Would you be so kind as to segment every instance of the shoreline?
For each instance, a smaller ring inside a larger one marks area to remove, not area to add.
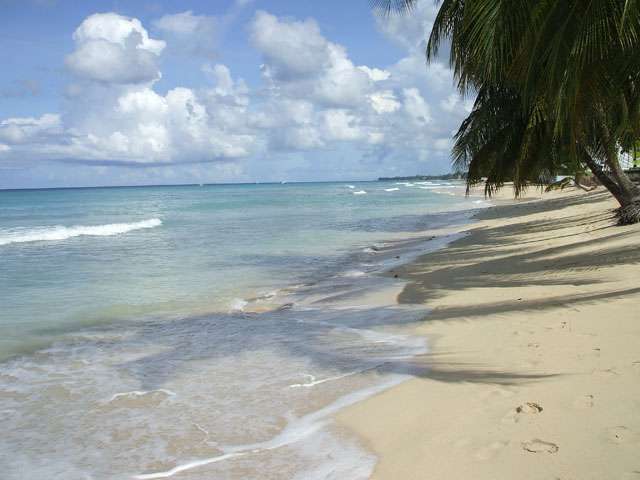
[[[4,362],[0,378],[9,394],[6,405],[21,414],[12,416],[4,451],[33,451],[40,437],[58,438],[60,432],[77,432],[85,456],[94,455],[97,435],[92,426],[99,425],[117,439],[113,448],[100,452],[100,461],[91,463],[91,472],[102,474],[116,466],[109,455],[122,455],[117,473],[128,478],[166,478],[177,475],[212,476],[223,474],[240,478],[261,462],[285,463],[289,472],[322,474],[327,468],[346,478],[368,478],[376,459],[358,444],[355,435],[344,438],[332,428],[335,413],[409,377],[394,367],[426,351],[423,338],[404,334],[429,311],[423,307],[397,306],[396,299],[405,282],[383,275],[383,271],[396,268],[429,251],[443,248],[460,229],[468,228],[476,205],[452,199],[459,209],[434,208],[435,212],[422,214],[423,205],[418,205],[405,220],[373,214],[363,219],[361,241],[332,255],[336,259],[308,276],[309,281],[285,286],[242,298],[237,310],[143,319],[138,322],[109,322],[61,331],[61,336],[33,355],[16,355]],[[237,417],[254,414],[253,430],[233,427],[231,416],[210,413],[227,411],[228,391],[234,392],[238,407],[229,411]],[[65,470],[85,469],[59,450],[60,442],[52,442],[41,458],[59,460]],[[31,431],[21,418],[51,418],[43,427],[45,433]],[[8,465],[9,476],[19,478],[26,467],[17,459]],[[50,414],[63,401],[67,411],[81,414],[58,416]],[[29,470],[46,471],[47,467],[30,460]],[[258,397],[266,407],[243,407]],[[243,341],[231,352],[232,339],[241,337]],[[136,458],[126,459],[126,452],[135,452]],[[13,381],[22,385],[15,392]]]
[[[398,297],[398,304],[418,303],[433,309],[412,333],[427,338],[430,352],[411,361],[414,378],[336,413],[336,426],[354,434],[378,458],[373,479],[414,478],[511,478],[517,470],[519,478],[634,478],[640,468],[636,453],[640,447],[640,404],[633,398],[640,398],[640,355],[636,353],[640,337],[640,324],[632,320],[640,298],[640,265],[639,231],[633,227],[615,227],[610,210],[616,206],[602,189],[587,193],[573,189],[515,201],[497,198],[497,205],[479,212],[464,237],[401,266],[394,267],[391,273],[408,282]]]
[[[348,291],[336,296],[323,294],[318,296],[305,291],[305,288],[313,288],[323,281],[281,288],[282,292],[288,292],[268,308],[259,305],[260,297],[244,299],[247,303],[238,313],[252,315],[269,314],[298,307],[307,308],[334,309],[353,308],[354,302],[361,308],[372,308],[403,307],[395,300],[407,283],[402,279],[393,279],[393,272],[410,264],[427,252],[433,253],[444,250],[459,239],[474,223],[474,216],[488,207],[475,207],[473,213],[457,210],[438,212],[462,217],[453,222],[449,222],[412,234],[406,231],[403,235],[376,242],[385,245],[374,252],[380,263],[375,269],[364,274],[379,285],[368,285],[363,292],[356,288],[357,294],[352,296]],[[354,388],[325,404],[321,408],[308,412],[286,425],[282,431],[268,440],[246,445],[226,446],[221,455],[179,463],[169,470],[134,474],[132,478],[141,479],[167,478],[192,469],[206,473],[205,467],[229,459],[265,452],[284,447],[298,447],[317,432],[345,442],[341,447],[353,449],[360,458],[372,461],[372,465],[354,464],[350,467],[357,471],[357,478],[364,478],[365,470],[370,474],[377,458],[360,441],[360,437],[343,431],[342,426],[334,422],[336,416],[350,407],[411,380],[411,372],[397,372],[398,365],[411,362],[422,354],[412,353],[403,357],[389,368],[387,362],[319,381],[314,381],[311,385],[334,381],[351,376],[376,375],[376,380],[364,387]],[[414,335],[409,327],[402,321],[388,331],[372,327],[372,332],[400,337],[411,337],[421,342],[427,342],[423,335]],[[324,281],[349,277],[346,270],[339,274],[325,276]],[[312,474],[311,470],[298,472],[298,474]],[[302,290],[302,298],[295,298]],[[352,255],[362,249],[353,250]],[[340,329],[351,329],[345,325]],[[415,319],[410,325],[420,321]]]

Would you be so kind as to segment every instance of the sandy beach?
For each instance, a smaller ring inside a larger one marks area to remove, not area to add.
[[[356,433],[379,458],[372,479],[640,479],[640,231],[637,226],[615,227],[614,200],[601,188],[589,193],[573,189],[541,196],[533,192],[521,201],[506,201],[511,192],[505,190],[497,205],[480,213],[465,237],[392,272],[408,282],[398,297],[398,303],[423,303],[432,309],[430,315],[414,329],[416,334],[428,337],[429,353],[413,361],[416,378],[340,412],[337,422]]]

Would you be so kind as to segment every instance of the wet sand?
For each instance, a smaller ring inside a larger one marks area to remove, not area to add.
[[[571,189],[542,196],[533,193],[519,202],[507,201],[507,191],[497,205],[480,213],[464,238],[390,272],[408,282],[397,298],[400,304],[424,303],[433,310],[414,332],[428,338],[429,353],[411,361],[416,378],[341,411],[337,416],[338,424],[356,433],[378,457],[373,479],[640,479],[640,226],[617,227],[613,213],[614,203],[602,188],[589,193]]]

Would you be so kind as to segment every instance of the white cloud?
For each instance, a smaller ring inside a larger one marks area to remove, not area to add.
[[[251,40],[254,46],[264,55],[266,73],[271,79],[286,80],[314,75],[329,67],[331,60],[330,44],[321,34],[317,24],[312,18],[304,21],[282,20],[275,16],[263,11],[258,11],[255,16],[250,26]]]
[[[359,69],[367,74],[371,80],[375,82],[380,81],[386,80],[390,78],[391,74],[389,71],[382,69],[375,68],[371,68],[367,66],[359,66],[358,69]]]
[[[327,133],[327,138],[331,139],[344,141],[361,139],[363,136],[363,132],[359,125],[360,119],[355,115],[343,109],[331,109],[323,112],[324,127]]]
[[[311,98],[330,107],[352,107],[367,101],[367,95],[373,90],[375,82],[388,78],[389,73],[380,69],[372,69],[366,66],[358,67],[349,59],[346,49],[341,45],[329,41],[322,35],[316,22],[310,19],[299,21],[279,18],[266,12],[258,11],[250,25],[251,39],[252,43],[264,57],[262,68],[264,79],[271,88],[286,96],[298,98]]]
[[[458,95],[454,93],[450,95],[445,99],[440,102],[441,108],[446,111],[450,112],[454,111],[459,103],[460,100]]]
[[[60,120],[60,115],[54,114],[45,114],[38,118],[29,117],[9,118],[0,122],[0,140],[9,144],[23,144],[31,142],[36,142],[62,134],[62,128]]]
[[[325,140],[322,138],[321,133],[315,126],[307,125],[292,126],[284,130],[274,130],[269,137],[269,146],[275,150],[308,150],[325,147]]]
[[[204,29],[205,30],[209,30],[212,25],[211,17],[202,15],[203,16],[195,15],[189,10],[184,12],[175,14],[168,14],[163,16],[154,22],[154,25],[161,30],[176,34],[189,35]]]
[[[61,114],[48,114],[38,118],[11,118],[0,122],[0,150],[3,158],[68,159],[94,164],[170,165],[203,162],[223,162],[225,175],[251,175],[254,170],[265,175],[280,175],[288,171],[359,172],[369,175],[378,168],[389,174],[416,172],[416,162],[438,161],[447,166],[451,134],[470,105],[456,94],[451,81],[451,70],[440,62],[426,69],[419,31],[425,27],[425,19],[391,18],[392,24],[384,32],[406,47],[406,56],[391,66],[357,65],[345,47],[326,38],[315,21],[278,17],[266,12],[257,12],[248,26],[250,41],[262,58],[262,84],[250,89],[242,79],[235,78],[227,65],[206,62],[201,68],[208,82],[196,89],[173,85],[161,92],[157,85],[161,55],[177,45],[185,52],[197,38],[214,38],[222,17],[203,16],[187,11],[158,18],[153,31],[168,42],[151,38],[139,20],[114,14],[97,14],[86,18],[74,33],[75,49],[67,58],[68,69],[75,74],[74,83],[68,86],[66,103]],[[314,164],[315,154],[322,165]]]
[[[255,138],[246,126],[248,100],[243,82],[234,81],[225,66],[215,65],[211,70],[219,73],[211,87],[199,90],[177,87],[162,95],[146,85],[125,88],[99,89],[97,93],[88,88],[85,93],[91,109],[72,110],[65,116],[46,114],[39,118],[12,118],[0,122],[0,141],[21,148],[13,149],[16,155],[28,148],[33,158],[74,159],[85,161],[132,162],[143,164],[194,162],[225,160],[248,156],[255,142]],[[106,94],[102,105],[96,102],[98,94]]]
[[[410,11],[403,14],[387,15],[381,14],[377,14],[375,18],[378,29],[391,40],[400,45],[409,51],[424,51],[428,35],[432,27],[438,11],[438,6],[435,2],[428,0],[417,1],[414,8]]]
[[[401,106],[392,90],[385,90],[372,93],[369,97],[370,102],[373,109],[378,113],[389,113],[394,112],[400,108]]]
[[[432,121],[430,109],[417,88],[405,88],[403,91],[404,102],[403,103],[404,109],[410,118],[415,122],[419,124],[428,124]]]
[[[440,105],[442,109],[448,112],[461,112],[467,114],[471,112],[473,108],[474,100],[472,99],[466,99],[457,93],[452,93],[446,98],[441,101]]]
[[[212,66],[209,64],[205,64],[201,69],[213,80],[214,84],[213,90],[209,92],[218,96],[231,97],[234,103],[240,103],[245,104],[249,101],[247,95],[249,91],[243,80],[234,81],[227,66],[220,64],[216,64]]]
[[[76,50],[66,58],[66,64],[78,77],[94,81],[118,84],[133,84],[149,82],[161,78],[157,63],[157,58],[165,47],[165,42],[151,38],[138,19],[125,17],[114,13],[93,14],[86,18],[73,34]]]
[[[437,150],[444,151],[448,151],[451,149],[452,145],[452,139],[449,137],[442,137],[444,138],[439,138],[434,141],[434,148]]]
[[[214,16],[202,15],[194,15],[191,10],[179,13],[164,15],[152,23],[167,38],[169,46],[182,54],[185,52],[195,55],[201,55],[207,57],[213,56],[218,45],[218,35],[222,27],[218,18]]]

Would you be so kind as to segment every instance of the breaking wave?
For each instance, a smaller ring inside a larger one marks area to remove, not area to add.
[[[60,241],[79,236],[109,236],[127,233],[135,230],[153,228],[161,225],[162,221],[157,218],[150,219],[131,223],[118,223],[101,225],[77,226],[68,227],[62,226],[44,227],[25,229],[19,229],[0,231],[0,246],[15,243],[21,243],[41,241]]]

